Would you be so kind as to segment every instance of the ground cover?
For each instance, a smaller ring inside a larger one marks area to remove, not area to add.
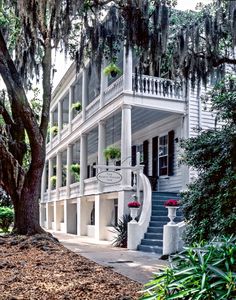
[[[30,237],[22,236],[0,237],[0,300],[26,300],[30,299],[57,300],[63,299],[68,300],[72,299],[107,300],[111,299],[118,300],[125,300],[138,299],[140,295],[138,292],[142,289],[142,285],[114,272],[111,268],[101,266],[81,256],[70,251],[57,242],[53,238],[40,235]]]

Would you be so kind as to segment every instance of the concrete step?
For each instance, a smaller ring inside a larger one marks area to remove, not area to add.
[[[163,238],[163,233],[150,233],[148,232],[144,234],[144,239],[153,239],[162,240]]]
[[[141,245],[157,246],[162,247],[163,245],[163,240],[151,239],[142,239],[141,241]]]
[[[162,247],[154,246],[143,245],[139,245],[138,248],[139,251],[147,252],[156,253],[161,255],[162,253]]]
[[[166,223],[170,221],[168,217],[169,216],[151,216],[151,221],[157,222],[160,221],[166,222]],[[181,222],[182,220],[182,215],[177,215],[175,219],[174,218],[174,222]]]
[[[149,226],[152,227],[162,227],[167,223],[164,221],[150,221]]]
[[[163,231],[163,226],[156,227],[158,226],[154,227],[149,226],[147,230],[147,233],[161,233],[162,235]]]

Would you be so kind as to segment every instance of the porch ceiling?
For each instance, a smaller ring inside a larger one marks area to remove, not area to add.
[[[156,122],[164,119],[173,115],[173,113],[144,108],[136,107],[132,107],[131,116],[132,114],[132,134]],[[106,145],[109,145],[115,143],[121,139],[121,112],[117,112],[119,113],[113,115],[113,116],[106,120]],[[98,131],[96,126],[89,134],[88,137],[88,151],[89,155],[97,152],[98,142]]]

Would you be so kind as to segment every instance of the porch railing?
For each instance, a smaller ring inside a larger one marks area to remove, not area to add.
[[[133,90],[134,92],[143,94],[148,95],[163,97],[174,98],[180,99],[183,98],[183,88],[181,83],[176,81],[173,81],[168,79],[160,78],[152,76],[145,75],[139,76],[135,76],[133,73]]]
[[[104,92],[104,103],[106,104],[112,101],[118,94],[122,92],[123,88],[123,76],[120,76],[117,80],[107,87]]]

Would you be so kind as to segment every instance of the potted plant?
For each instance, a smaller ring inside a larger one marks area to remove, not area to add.
[[[106,160],[111,160],[120,159],[121,155],[121,151],[120,148],[114,146],[111,146],[107,147],[104,151],[104,156]]]
[[[80,112],[82,109],[82,104],[80,102],[76,102],[72,104],[71,108],[77,111],[78,112]]]
[[[52,133],[53,136],[57,135],[58,131],[58,127],[59,126],[55,125],[49,128],[49,132]]]
[[[138,222],[134,219],[138,216],[139,207],[141,206],[141,203],[137,201],[137,197],[134,193],[134,195],[132,195],[132,201],[128,203],[128,207],[130,208],[130,213],[131,219],[132,217],[131,223],[135,223]]]
[[[70,166],[70,170],[73,175],[74,175],[76,181],[78,182],[80,179],[80,164],[76,163],[75,164],[71,164]]]
[[[114,63],[110,63],[104,70],[104,74],[107,76],[111,75],[111,77],[116,77],[119,73],[119,76],[122,72],[120,68],[113,62]]]
[[[176,216],[176,212],[179,207],[180,203],[180,201],[173,199],[169,199],[164,202],[164,206],[168,209],[168,216],[170,220],[169,225],[173,225],[175,224],[174,220]]]
[[[50,180],[52,185],[52,188],[55,188],[56,186],[56,184],[57,176],[53,175],[55,176],[51,176]]]

